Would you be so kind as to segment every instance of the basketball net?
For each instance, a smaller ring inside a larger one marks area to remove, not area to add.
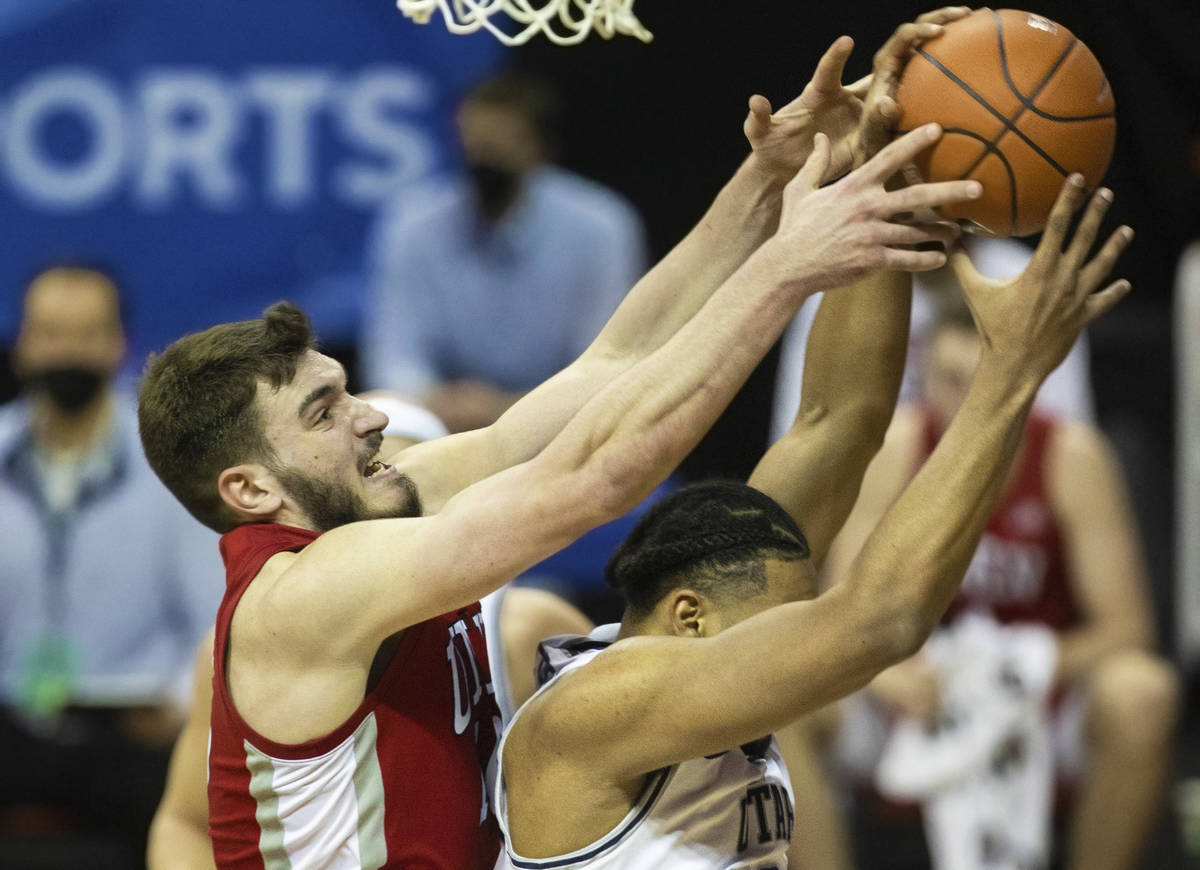
[[[634,0],[397,0],[397,6],[404,15],[421,24],[428,23],[435,11],[440,11],[450,32],[457,34],[468,34],[484,28],[506,45],[522,45],[539,32],[558,45],[575,45],[585,39],[593,29],[603,38],[610,39],[615,35],[633,36],[644,42],[650,42],[653,37],[641,24],[633,12]],[[518,28],[515,33],[509,32],[508,21],[516,22]]]

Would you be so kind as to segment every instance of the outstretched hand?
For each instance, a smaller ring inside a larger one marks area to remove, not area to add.
[[[1040,244],[1025,271],[1015,278],[998,280],[981,277],[962,248],[951,254],[951,265],[971,309],[983,343],[983,353],[1044,378],[1061,362],[1085,325],[1114,307],[1131,289],[1130,281],[1122,279],[1104,285],[1117,260],[1133,240],[1133,229],[1124,225],[1114,230],[1094,257],[1088,258],[1114,195],[1104,187],[1094,193],[1070,242],[1064,249],[1073,215],[1085,199],[1084,178],[1075,173],[1066,180],[1054,206]]]
[[[936,269],[945,263],[946,255],[940,250],[912,250],[905,247],[928,242],[948,243],[958,236],[956,227],[942,223],[903,223],[892,219],[897,215],[978,198],[983,188],[976,180],[917,184],[897,191],[887,191],[884,183],[942,135],[940,126],[933,124],[920,127],[893,142],[858,169],[828,187],[820,187],[829,176],[832,157],[830,139],[823,133],[817,134],[811,156],[785,190],[779,229],[770,243],[789,273],[813,290],[843,286],[872,271],[883,269],[915,272]]]
[[[792,178],[811,154],[816,133],[824,133],[831,143],[830,177],[837,177],[865,162],[887,142],[900,110],[894,99],[901,71],[916,48],[924,41],[940,34],[944,24],[970,13],[968,7],[944,7],[899,27],[875,56],[873,74],[847,86],[842,84],[843,70],[855,44],[849,36],[839,37],[822,56],[812,77],[799,96],[773,114],[770,102],[761,95],[751,96],[744,132],[762,169],[783,181]]]
[[[890,141],[901,110],[895,98],[903,71],[909,60],[923,43],[942,34],[945,25],[971,14],[971,8],[964,6],[942,7],[920,16],[913,22],[901,25],[874,56],[873,69],[863,101],[864,105],[861,121],[851,140],[853,165],[857,167],[873,156]]]

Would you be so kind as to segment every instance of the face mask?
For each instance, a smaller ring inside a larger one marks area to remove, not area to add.
[[[520,185],[520,175],[514,171],[491,164],[483,163],[471,163],[467,168],[477,194],[482,212],[485,218],[493,221],[499,218],[511,205],[518,196]]]
[[[65,412],[78,412],[93,401],[107,382],[107,375],[95,369],[79,366],[59,366],[30,373],[23,378],[25,389],[31,392],[45,394]]]

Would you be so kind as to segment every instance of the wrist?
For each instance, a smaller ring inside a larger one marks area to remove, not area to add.
[[[748,260],[746,266],[747,277],[763,286],[768,286],[795,298],[797,306],[820,289],[807,269],[797,262],[795,247],[774,235],[767,239]]]
[[[746,158],[735,177],[744,179],[749,189],[756,189],[762,198],[779,198],[791,177],[780,173],[777,167],[762,159],[757,152],[751,151],[750,155]]]
[[[1044,378],[1031,363],[1020,354],[1004,355],[985,349],[981,356],[975,378],[981,386],[990,387],[988,391],[994,400],[1002,402],[1006,405],[1012,403],[1019,407],[1032,402]]]

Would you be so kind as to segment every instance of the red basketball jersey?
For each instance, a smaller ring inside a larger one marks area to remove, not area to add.
[[[227,589],[217,617],[208,782],[211,834],[217,866],[225,870],[270,870],[274,868],[404,868],[408,870],[491,870],[501,844],[484,774],[493,758],[500,718],[493,695],[479,604],[408,627],[383,675],[352,716],[331,734],[298,745],[278,744],[253,731],[239,716],[227,691],[225,660],[230,623],[241,596],[269,558],[279,552],[303,550],[319,533],[275,524],[242,525],[222,538],[220,546],[227,570]]]
[[[1027,421],[1021,454],[1017,458],[1018,464],[994,511],[947,615],[948,619],[966,610],[983,610],[1002,623],[1027,622],[1041,624],[1060,631],[1079,622],[1079,614],[1067,573],[1059,527],[1046,491],[1044,470],[1049,442],[1056,425],[1052,417],[1033,412]],[[931,455],[939,437],[933,412],[925,409],[920,465]]]

